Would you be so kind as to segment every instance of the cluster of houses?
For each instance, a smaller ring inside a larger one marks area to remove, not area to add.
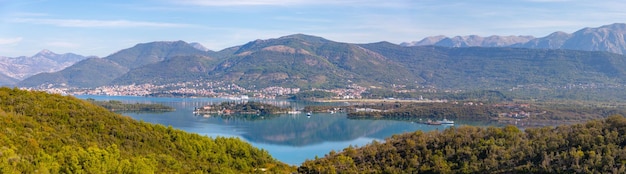
[[[233,113],[233,111],[229,109],[223,108],[219,109],[215,109],[211,106],[209,105],[207,105],[199,108],[195,108],[193,112],[195,114],[221,114],[228,115]]]
[[[520,111],[518,112],[513,112],[503,113],[499,113],[499,116],[502,117],[507,117],[520,119],[523,118],[528,118],[532,115],[531,114],[530,112]]]
[[[513,110],[510,112],[499,113],[499,116],[502,117],[516,118],[517,119],[530,118],[531,114],[531,112],[527,112],[520,109],[525,108],[530,108],[530,104],[507,103],[506,103],[502,104],[495,104],[492,106],[497,107],[502,107],[507,108]]]

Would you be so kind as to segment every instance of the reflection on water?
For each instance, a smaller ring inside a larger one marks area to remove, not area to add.
[[[320,157],[332,150],[339,151],[351,145],[362,146],[374,140],[381,141],[392,135],[420,130],[424,131],[441,130],[445,129],[448,125],[428,125],[405,121],[377,120],[355,120],[347,119],[344,113],[315,113],[307,118],[306,113],[296,114],[284,114],[268,116],[257,116],[253,115],[246,118],[242,118],[235,116],[197,116],[192,113],[194,108],[230,100],[209,98],[158,98],[136,97],[88,96],[76,96],[80,98],[93,98],[97,100],[117,100],[127,103],[158,103],[174,107],[177,111],[160,113],[122,113],[135,119],[157,124],[170,125],[178,129],[213,137],[218,136],[239,137],[257,147],[268,150],[273,157],[289,164],[298,165],[306,159],[312,159],[316,156]],[[319,103],[310,103],[282,101],[262,101],[283,107],[303,108],[305,106]],[[330,103],[321,103],[325,106]]]
[[[211,124],[215,124],[230,127],[239,131],[239,135],[249,141],[260,143],[294,146],[304,146],[336,141],[351,141],[362,137],[382,140],[391,134],[414,131],[418,129],[428,131],[437,129],[440,126],[431,126],[420,124],[412,124],[409,122],[404,122],[380,120],[375,121],[367,120],[353,120],[347,119],[345,114],[327,114],[313,114],[310,118],[303,114],[284,114],[266,119],[247,120],[234,117],[217,117],[199,118],[198,121]]]

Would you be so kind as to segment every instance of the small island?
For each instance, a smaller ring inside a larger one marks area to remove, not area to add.
[[[97,101],[94,99],[90,98],[86,99],[86,100],[94,104],[105,108],[109,110],[114,112],[127,111],[148,112],[170,112],[175,110],[175,108],[168,106],[167,106],[160,104],[148,104],[140,103],[130,104],[126,104],[120,101],[115,100],[103,101]]]
[[[221,114],[225,115],[234,114],[257,114],[262,115],[273,114],[288,113],[289,109],[276,106],[259,102],[250,101],[248,102],[243,102],[239,103],[233,102],[223,102],[219,104],[215,104],[207,105],[203,107],[194,109],[194,114]]]

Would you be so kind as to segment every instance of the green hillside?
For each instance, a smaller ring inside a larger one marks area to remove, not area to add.
[[[166,60],[151,64],[146,65],[129,71],[129,72],[117,78],[110,83],[115,84],[123,85],[136,84],[143,84],[148,83],[156,85],[170,84],[171,83],[186,82],[209,78],[207,73],[212,70],[217,62],[217,60],[213,58],[204,56],[192,56],[178,56],[170,58]]]
[[[332,152],[324,157],[306,161],[297,170],[302,173],[622,173],[626,172],[626,137],[622,136],[626,133],[626,117],[615,115],[603,120],[590,121],[582,124],[555,127],[529,128],[522,131],[513,126],[498,128],[493,127],[483,128],[468,126],[452,127],[440,132],[435,131],[426,133],[420,131],[399,135],[386,139],[384,143],[375,142],[359,148],[349,147],[340,152]]]
[[[156,42],[144,43],[138,44],[131,48],[122,50],[106,57],[106,59],[113,61],[121,65],[123,65],[131,69],[137,68],[145,65],[154,63],[166,60],[172,57],[184,56],[197,55],[201,55],[206,56],[213,51],[206,52],[195,48],[191,45],[183,41],[174,41],[172,42]]]
[[[367,84],[397,84],[410,83],[414,80],[411,73],[399,64],[388,59],[376,53],[363,48],[357,45],[330,41],[319,37],[297,34],[274,39],[253,41],[242,46],[235,52],[216,67],[215,71],[209,72],[213,80],[221,80],[235,83],[247,87],[263,87],[272,86],[297,87],[306,89],[315,88],[331,88],[344,87],[352,83]]]
[[[166,173],[254,173],[266,169],[279,174],[293,169],[272,158],[267,151],[260,150],[236,138],[211,138],[185,132],[168,127],[136,121],[131,118],[115,114],[86,101],[67,96],[53,95],[42,92],[34,92],[5,88],[0,88],[0,173]]]
[[[25,80],[19,82],[17,86],[35,86],[52,84],[55,86],[62,86],[66,85],[78,87],[89,87],[106,85],[110,81],[127,72],[128,68],[106,59],[96,58],[90,58],[79,62],[61,71],[52,73],[41,73],[30,77]]]
[[[131,70],[163,61],[173,57],[186,56],[206,56],[214,53],[210,51],[206,52],[197,49],[185,42],[180,41],[174,42],[154,42],[138,44],[133,47],[119,51],[103,58],[94,58],[85,60],[77,63],[60,71],[52,73],[44,73],[35,75],[19,82],[17,85],[21,87],[36,87],[36,86],[52,84],[52,86],[57,86],[84,87],[86,88],[110,85],[112,81],[126,74]],[[138,74],[138,79],[142,79],[143,74]]]
[[[54,86],[87,87],[95,87],[105,85],[120,85],[148,83],[159,84],[204,80],[229,84],[233,83],[248,89],[260,89],[271,86],[294,87],[305,89],[318,88],[328,89],[335,88],[343,88],[352,83],[367,87],[373,86],[386,88],[404,85],[408,88],[431,87],[438,89],[483,90],[500,90],[514,88],[520,86],[533,86],[544,89],[558,89],[570,85],[611,86],[623,87],[626,82],[626,56],[612,53],[568,50],[555,50],[512,48],[488,48],[474,47],[456,48],[429,46],[406,47],[384,42],[365,44],[340,43],[309,35],[297,34],[273,39],[256,40],[240,46],[231,47],[218,52],[201,51],[182,41],[145,43],[123,50],[101,59],[89,59],[55,73],[39,74],[18,83],[22,87],[29,87],[50,84]]]
[[[246,55],[236,56],[228,59],[218,65],[215,71],[209,72],[213,80],[221,80],[238,84],[247,87],[256,86],[261,88],[271,86],[296,87],[302,87],[306,88],[317,87],[337,87],[339,84],[332,84],[337,82],[349,72],[340,72],[331,64],[323,59],[312,55],[283,53],[274,51],[260,51]]]
[[[454,48],[425,46],[421,47],[404,47],[384,42],[379,43],[365,44],[361,46],[401,63],[414,73],[424,79],[423,85],[432,85],[442,88],[465,89],[489,89],[513,87],[519,85],[541,85],[545,86],[573,84],[624,84],[626,80],[626,56],[605,52],[597,52],[566,50],[553,50],[510,48],[486,48],[478,47]]]

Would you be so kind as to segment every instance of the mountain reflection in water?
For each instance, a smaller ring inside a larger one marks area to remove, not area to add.
[[[345,113],[314,113],[308,118],[305,113],[296,114],[262,115],[248,115],[241,117],[234,115],[227,116],[211,115],[193,115],[194,108],[231,100],[211,98],[165,98],[143,97],[113,96],[100,96],[86,95],[76,97],[85,99],[90,98],[97,100],[117,100],[126,103],[159,103],[176,108],[174,112],[152,113],[121,113],[137,120],[169,126],[189,132],[210,136],[238,137],[250,143],[254,146],[266,150],[275,158],[291,165],[298,165],[308,159],[312,159],[316,156],[321,157],[332,150],[339,151],[351,145],[356,146],[362,146],[374,140],[381,141],[395,134],[405,133],[420,130],[425,131],[442,130],[448,127],[444,125],[431,125],[419,124],[408,121],[378,120],[355,120],[347,119]],[[341,103],[312,103],[281,101],[263,101],[286,107],[300,109],[307,105],[341,105]]]
[[[287,114],[282,114],[276,117],[266,117],[267,119],[248,120],[239,118],[236,115],[225,117],[214,116],[198,120],[207,123],[228,126],[239,131],[239,135],[245,139],[252,142],[294,146],[303,146],[321,143],[331,141],[349,141],[363,137],[382,140],[387,137],[394,134],[419,130],[427,131],[445,128],[445,126],[433,126],[408,122],[404,122],[384,120],[353,120],[347,119],[345,114],[316,113],[309,118],[304,113],[295,115]]]

